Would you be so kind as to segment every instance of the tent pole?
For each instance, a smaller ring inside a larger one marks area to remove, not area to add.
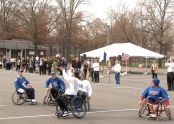
[[[126,75],[127,73],[127,59],[126,61]]]
[[[110,71],[109,73],[109,85],[110,83]]]

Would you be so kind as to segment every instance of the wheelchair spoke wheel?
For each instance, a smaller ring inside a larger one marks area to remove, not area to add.
[[[144,100],[141,106],[140,107],[138,114],[140,118],[141,117],[142,117],[145,111],[148,107],[147,100]]]
[[[19,93],[16,91],[15,91],[12,96],[12,102],[16,105],[22,105],[26,100],[26,93]]]
[[[169,110],[164,102],[163,103],[164,109],[169,120],[172,120],[172,115],[170,109]]]
[[[44,98],[43,103],[45,106],[46,104],[49,105],[51,103],[52,99],[50,95],[46,95]]]
[[[71,102],[71,111],[75,118],[80,119],[84,117],[86,113],[86,105],[85,100],[81,97],[77,96],[73,98]]]
[[[90,111],[90,102],[87,98],[85,103],[87,104],[85,104],[87,112],[88,111]]]
[[[60,107],[57,103],[56,106],[56,113],[55,114],[57,118],[60,118],[62,114],[60,111]]]

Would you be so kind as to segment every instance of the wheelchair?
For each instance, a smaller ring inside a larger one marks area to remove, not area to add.
[[[55,105],[56,103],[56,98],[55,100],[51,93],[51,90],[49,90],[43,100],[43,104],[46,105]],[[60,94],[60,92],[64,92],[60,89],[56,92],[58,93],[56,94]],[[60,95],[58,95],[58,96],[59,96]]]
[[[85,100],[80,96],[76,96],[72,97],[67,95],[62,96],[64,95],[61,96],[65,98],[63,101],[65,103],[65,107],[66,106],[68,111],[66,112],[71,113],[72,113],[72,114],[75,118],[80,119],[84,118],[84,117],[86,114],[87,109],[86,108],[86,100]],[[55,113],[57,117],[57,118],[61,118],[63,113],[60,113],[60,107],[57,102],[56,109],[56,113]]]
[[[86,110],[89,111],[90,111],[90,102],[89,98],[88,98],[86,93],[81,91],[78,91],[77,96],[81,96],[85,101]]]
[[[46,95],[43,100],[43,104],[46,105],[56,104],[56,102],[53,97],[50,91],[46,94]]]
[[[26,102],[33,104],[37,104],[37,102],[33,103],[31,99],[28,99],[28,96],[26,92],[22,93],[21,93],[17,91],[15,91],[12,95],[12,100],[13,104],[17,105],[21,105],[25,103]]]
[[[150,111],[149,105],[152,104],[148,102],[148,99],[144,99],[142,103],[138,112],[138,115],[141,119],[141,117],[145,117],[146,119],[151,118],[155,119],[158,120],[159,120],[160,117],[162,117],[162,113],[165,113],[168,119],[171,120],[172,118],[171,112],[170,109],[168,109],[163,99],[161,98],[160,98],[158,103],[153,105],[156,105],[156,110],[155,115],[156,113],[156,117],[151,117],[150,114],[151,114]]]

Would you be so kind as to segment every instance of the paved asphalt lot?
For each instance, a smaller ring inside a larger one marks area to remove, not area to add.
[[[100,79],[100,83],[96,84],[97,83],[92,83],[93,91],[93,95],[91,101],[91,111],[86,114],[85,118],[79,120],[74,118],[70,115],[67,119],[58,119],[54,116],[55,110],[55,106],[46,106],[42,105],[42,101],[45,93],[44,83],[49,76],[41,76],[37,74],[31,74],[25,73],[24,75],[29,79],[33,86],[36,90],[36,97],[38,101],[38,105],[30,105],[26,103],[20,106],[14,105],[11,100],[11,96],[14,91],[14,80],[18,73],[12,71],[0,70],[0,124],[20,124],[18,123],[27,124],[68,124],[66,123],[75,124],[113,124],[117,123],[128,124],[136,124],[157,123],[164,124],[162,123],[173,124],[174,120],[170,121],[164,117],[158,121],[154,120],[147,120],[143,118],[139,118],[137,114],[138,110],[138,104],[140,95],[143,89],[150,84],[151,79],[151,75],[129,75],[125,77],[121,78],[121,87],[114,87],[114,79],[112,74],[110,77],[110,85],[109,82],[108,75],[104,73],[104,79]],[[160,75],[161,85],[166,88],[166,75]],[[171,106],[174,105],[174,92],[169,92],[171,100]],[[174,111],[174,108],[172,106],[172,111]]]

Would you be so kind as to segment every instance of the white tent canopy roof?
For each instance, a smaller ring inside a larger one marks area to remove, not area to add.
[[[149,50],[138,46],[131,43],[117,43],[110,45],[87,52],[80,54],[80,56],[83,56],[83,54],[86,54],[87,57],[91,57],[95,58],[96,57],[100,57],[105,51],[109,57],[113,57],[115,56],[122,55],[123,53],[127,54],[132,57],[137,57],[154,58],[162,58],[165,56],[160,54],[159,54],[155,52]]]

